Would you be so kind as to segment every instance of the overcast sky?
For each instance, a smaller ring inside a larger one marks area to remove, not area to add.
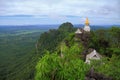
[[[120,24],[120,0],[0,0],[0,25],[26,25],[43,24],[60,24],[64,22],[70,22],[74,24],[84,24],[84,21],[86,17],[88,17],[90,22],[92,25],[101,24],[107,24],[105,25],[112,24]]]

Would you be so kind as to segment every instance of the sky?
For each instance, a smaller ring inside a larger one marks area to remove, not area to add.
[[[90,24],[95,25],[116,25],[120,24],[120,0],[0,0],[0,25],[30,25],[47,24],[60,24],[64,22],[70,22],[73,24],[84,24],[86,17],[88,17]]]

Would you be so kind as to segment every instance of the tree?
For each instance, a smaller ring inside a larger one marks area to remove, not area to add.
[[[109,29],[110,37],[111,45],[114,47],[120,48],[120,28],[118,27],[113,27]]]

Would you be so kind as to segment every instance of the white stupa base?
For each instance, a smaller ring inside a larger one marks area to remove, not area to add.
[[[89,32],[90,32],[90,27],[86,25],[85,24],[84,31]]]

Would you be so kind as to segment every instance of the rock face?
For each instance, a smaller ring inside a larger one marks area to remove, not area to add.
[[[104,76],[103,74],[97,73],[95,72],[93,66],[88,73],[86,75],[85,80],[114,80],[112,78]]]
[[[76,39],[81,41],[84,47],[87,47],[88,46],[88,42],[90,37],[90,32],[87,32],[82,29],[78,29],[75,33],[75,35]],[[78,32],[78,30],[79,30],[79,31]]]

